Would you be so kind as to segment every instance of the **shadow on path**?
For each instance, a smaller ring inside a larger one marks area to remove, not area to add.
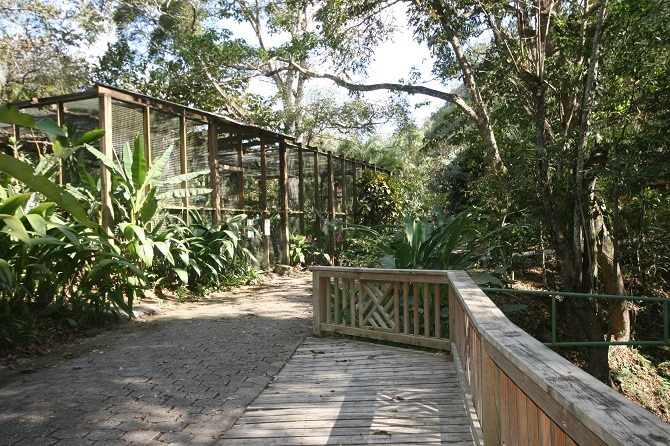
[[[178,304],[145,322],[133,323],[119,330],[108,332],[42,361],[49,364],[30,374],[5,377],[0,384],[0,445],[74,445],[175,444],[204,445],[215,444],[284,365],[309,332],[311,325],[311,276],[279,278],[258,289],[236,290],[204,303]]]

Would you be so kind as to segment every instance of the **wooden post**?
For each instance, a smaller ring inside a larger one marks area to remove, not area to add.
[[[319,158],[318,150],[314,150],[313,154],[314,158],[313,168],[314,178],[314,188],[313,192],[314,196],[313,198],[314,208],[318,209],[321,213],[322,209],[320,197],[320,181],[319,166],[318,162]],[[323,247],[322,235],[320,229],[321,227],[318,215],[314,214],[313,233],[313,237],[317,239],[316,241],[317,246]]]
[[[211,195],[211,204],[214,210],[212,218],[213,223],[216,224],[220,223],[221,219],[221,202],[219,182],[220,182],[219,172],[218,149],[218,127],[216,122],[209,122],[208,127],[208,147],[209,157],[210,179],[210,186],[212,190]]]
[[[321,204],[320,195],[320,181],[319,160],[319,156],[318,150],[314,150],[314,164],[313,162],[314,170],[314,205],[319,211],[323,211]]]
[[[99,95],[99,110],[100,126],[106,132],[101,140],[101,152],[113,160],[112,120],[112,99],[109,94]],[[112,189],[112,177],[110,172],[103,166],[101,166],[101,223],[103,228],[110,234],[112,233],[112,227],[114,219],[114,214],[111,197]]]
[[[347,198],[346,175],[346,167],[347,165],[346,158],[342,156],[341,161],[341,170],[340,181],[342,194],[341,199],[341,209],[344,215],[343,220],[346,224],[347,220],[348,211],[347,206]]]
[[[305,188],[304,179],[304,163],[303,154],[304,156],[303,144],[301,143],[298,147],[299,178],[299,183],[298,198],[300,214],[299,215],[299,220],[300,232],[302,235],[306,234],[305,217],[305,205],[304,186]]]
[[[180,116],[179,136],[180,162],[181,174],[187,174],[187,162],[186,147],[187,141],[186,118],[183,110]],[[189,197],[185,195],[182,199],[182,204],[184,208],[182,212],[183,218],[187,225],[189,222]],[[185,190],[188,188],[188,181],[182,181],[181,188]]]
[[[57,102],[56,117],[57,124],[61,129],[64,124],[63,120],[64,112],[64,106],[62,102]],[[62,187],[63,183],[64,185],[63,180],[64,173],[63,164],[63,159],[59,157],[59,173],[58,177],[59,179],[59,183]]]
[[[281,264],[290,264],[289,253],[289,240],[288,203],[288,175],[286,145],[284,141],[281,141],[279,145],[280,177],[279,183],[280,203],[280,228]]]
[[[260,207],[262,211],[261,226],[261,236],[263,253],[263,257],[261,263],[261,268],[265,270],[269,270],[270,248],[270,235],[265,233],[265,222],[268,218],[267,205],[267,174],[266,147],[265,143],[261,143],[260,163],[261,173],[260,196]]]
[[[358,209],[357,183],[357,162],[352,162],[353,171],[352,172],[353,181],[352,182],[353,207],[352,211],[353,217],[353,221],[356,222],[355,216],[356,216]]]
[[[243,151],[242,138],[241,134],[238,134],[237,143],[237,163],[240,170],[237,175],[238,175],[238,209],[243,210],[245,205],[244,202],[244,174]]]
[[[147,169],[150,169],[152,163],[151,140],[151,134],[150,127],[151,123],[150,114],[150,109],[147,105],[143,109],[143,129],[144,149],[145,157],[146,161]]]
[[[482,406],[478,408],[481,418],[481,425],[486,445],[497,445],[501,444],[501,424],[500,401],[500,383],[499,370],[496,364],[489,356],[484,345],[482,344],[481,353],[481,366]],[[482,343],[487,342],[482,336]]]
[[[333,156],[332,152],[328,152],[328,172],[329,182],[328,186],[329,208],[328,214],[331,221],[335,219],[335,198],[334,175],[334,167]],[[330,260],[330,264],[334,265],[335,261],[336,243],[336,235],[334,231],[331,231],[331,242],[332,250]]]
[[[318,337],[321,336],[320,324],[325,322],[328,313],[327,306],[329,297],[330,281],[330,277],[328,276],[322,277],[320,271],[313,271],[313,334]]]

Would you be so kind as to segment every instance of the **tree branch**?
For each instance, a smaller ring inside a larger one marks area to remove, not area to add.
[[[458,107],[473,120],[478,120],[477,115],[470,105],[466,103],[462,97],[456,94],[446,92],[423,86],[394,83],[362,84],[358,84],[350,82],[338,76],[327,73],[317,73],[301,66],[292,60],[281,59],[308,77],[329,79],[339,86],[347,89],[351,91],[364,92],[383,90],[402,92],[412,95],[418,94],[436,98],[452,103]]]

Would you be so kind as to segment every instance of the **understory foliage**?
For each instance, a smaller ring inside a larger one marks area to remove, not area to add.
[[[190,181],[203,173],[197,172],[166,179],[164,171],[170,150],[148,165],[140,139],[124,146],[120,160],[111,160],[91,146],[105,132],[94,130],[73,141],[63,128],[48,120],[37,121],[14,108],[0,105],[0,121],[42,131],[49,137],[50,152],[36,159],[25,152],[17,140],[9,139],[14,157],[0,152],[0,307],[0,348],[40,341],[48,327],[81,328],[116,317],[122,312],[132,316],[133,302],[148,289],[185,287],[194,293],[250,280],[255,275],[248,262],[254,258],[246,248],[244,215],[239,215],[222,224],[212,225],[196,212],[190,214],[189,225],[163,211],[165,199],[209,192],[201,189],[171,189],[169,185]],[[70,193],[53,181],[59,162],[66,162],[83,151],[89,152],[107,168],[112,176],[112,198],[114,218],[109,232],[100,225],[100,208],[75,197],[99,197],[100,184],[85,169],[79,172],[79,185],[68,185]]]
[[[357,202],[358,206],[355,218],[358,224],[370,226],[393,223],[400,217],[402,206],[401,198],[396,181],[390,176],[384,173],[376,173],[371,170],[364,170],[361,177],[357,183]]]

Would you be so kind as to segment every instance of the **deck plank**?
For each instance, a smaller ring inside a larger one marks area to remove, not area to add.
[[[308,338],[296,351],[288,363],[231,429],[221,437],[223,445],[306,445],[339,444],[355,445],[368,444],[424,444],[473,445],[473,438],[454,366],[444,355],[347,340]]]

